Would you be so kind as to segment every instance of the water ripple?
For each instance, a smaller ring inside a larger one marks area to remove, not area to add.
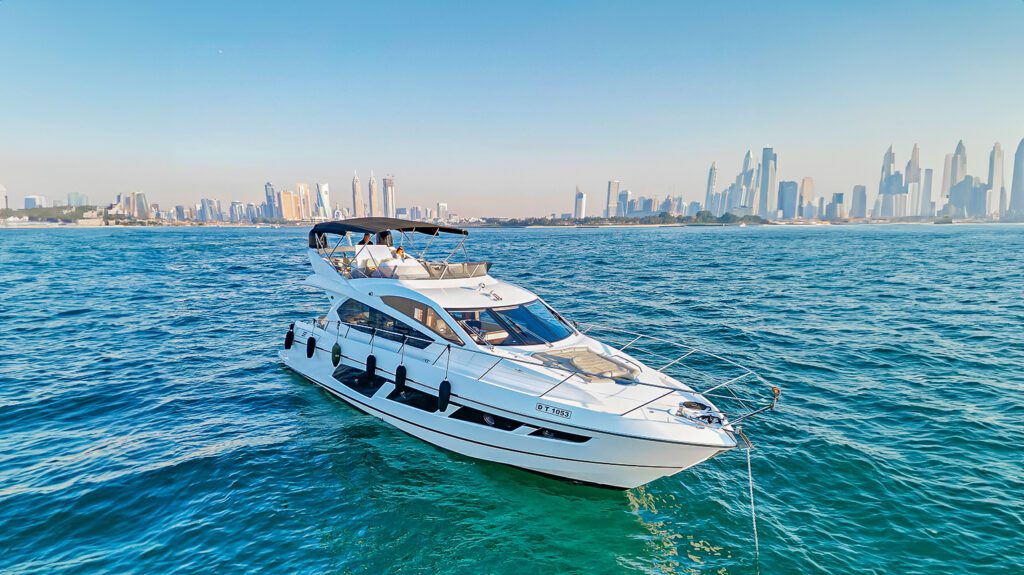
[[[6,230],[0,238],[0,424],[0,571],[9,573],[238,571],[388,573],[755,573],[743,453],[727,454],[679,475],[624,493],[578,487],[444,452],[352,410],[277,364],[275,355],[288,322],[322,311],[325,297],[299,284],[309,271],[303,255],[305,230],[168,229]],[[472,231],[472,255],[495,260],[494,274],[534,288],[571,318],[640,329],[733,356],[785,388],[781,411],[750,426],[758,500],[762,573],[1003,573],[1024,571],[1024,473],[1019,450],[1024,434],[1024,230],[1013,226],[873,226],[841,228],[680,228]]]

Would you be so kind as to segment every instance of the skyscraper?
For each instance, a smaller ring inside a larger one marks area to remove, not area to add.
[[[905,184],[921,183],[920,153],[918,144],[915,143],[912,150],[911,157],[906,166],[905,177]]]
[[[316,183],[316,214],[319,218],[328,219],[331,217],[329,185],[327,184]]]
[[[895,155],[891,144],[884,155],[879,182],[879,213],[873,215],[884,217],[901,217],[906,215],[906,190],[903,180],[903,174],[895,169]]]
[[[717,177],[717,170],[716,163],[712,162],[708,175],[704,207],[705,210],[710,210],[710,207]]]
[[[586,217],[586,194],[580,191],[579,186],[576,186],[574,209],[573,215],[574,219],[582,219]]]
[[[808,213],[807,206],[813,206],[814,190],[813,178],[809,177],[804,177],[801,182],[799,192],[799,196],[797,210],[797,216],[809,219],[814,217]]]
[[[356,172],[354,175],[352,182],[352,199],[353,207],[352,209],[353,217],[360,218],[365,216],[364,207],[361,191],[360,182]]]
[[[976,192],[976,188],[980,186],[980,181],[976,182],[976,178],[968,177],[962,179],[951,187],[948,201],[944,207],[945,215],[956,218],[973,217],[977,215],[978,208],[981,207],[983,212],[983,205],[979,206],[979,202],[974,199]]]
[[[747,198],[743,204],[751,208],[751,214],[756,214],[757,208],[759,207],[760,185],[762,173],[762,167],[759,161],[753,169],[751,184],[748,188],[747,193]]]
[[[300,218],[300,214],[299,203],[297,195],[287,190],[280,192],[281,216],[283,220],[294,221]]]
[[[618,180],[612,180],[608,182],[608,186],[606,204],[604,212],[604,217],[607,218],[613,217],[617,215],[617,211],[616,209],[620,183]]]
[[[867,218],[867,199],[866,186],[862,185],[854,185],[852,192],[852,202],[849,216],[852,218]]]
[[[436,206],[437,212],[437,219],[443,223],[448,221],[448,204],[443,202],[438,202]]]
[[[133,215],[138,219],[149,219],[150,215],[150,207],[146,196],[143,192],[135,193],[133,192],[135,210]]]
[[[944,161],[942,186],[940,190],[939,198],[937,200],[937,204],[941,205],[948,197],[951,186],[952,154],[946,154]]]
[[[886,187],[888,179],[895,171],[895,155],[891,144],[883,156],[883,164],[881,170],[878,193],[881,195],[888,192]]]
[[[383,178],[383,215],[386,217],[395,217],[396,211],[396,207],[394,177],[392,175],[388,175]]]
[[[9,199],[6,188],[0,184],[0,194],[3,198],[3,209],[10,209],[9,204]]]
[[[281,218],[280,207],[277,203],[275,191],[271,182],[265,182],[265,195],[264,216],[268,219]]]
[[[831,220],[842,219],[846,218],[845,209],[845,199],[843,193],[833,193],[832,200],[825,208],[825,219]]]
[[[965,145],[960,139],[952,157],[950,187],[955,186],[967,177],[967,157]]]
[[[737,196],[734,207],[739,206],[754,207],[754,189],[757,184],[756,180],[757,166],[753,165],[753,160],[751,151],[747,150],[743,160],[741,173],[738,175],[736,183],[739,187],[735,192]]]
[[[629,215],[631,196],[631,190],[623,190],[618,193],[617,197],[616,216],[621,217],[625,217]]]
[[[298,183],[296,186],[296,192],[299,204],[299,219],[305,220],[313,218],[313,207],[308,184],[302,183]]]
[[[1004,182],[1003,151],[999,142],[996,142],[990,154],[989,163],[987,203],[987,213],[1001,218],[1005,213],[1006,209],[1006,194]]]
[[[905,216],[917,216],[922,200],[921,182],[922,178],[920,163],[920,153],[918,144],[915,143],[912,150],[910,159],[906,165],[904,176],[904,183],[906,198],[901,198],[896,207],[894,215]]]
[[[777,156],[771,147],[765,147],[762,151],[760,192],[759,205],[757,215],[766,219],[775,219],[778,209],[778,202],[776,178],[777,166]]]
[[[779,184],[778,197],[779,209],[782,213],[783,220],[790,220],[797,217],[798,201],[798,191],[799,187],[796,181],[781,181]]]
[[[239,223],[243,221],[245,216],[243,202],[235,200],[231,202],[229,209],[229,221],[232,223]]]
[[[917,214],[918,216],[929,217],[934,215],[934,202],[932,197],[933,169],[925,169],[924,174],[920,203]]]
[[[376,180],[372,170],[371,171],[370,179],[368,182],[368,196],[369,216],[374,217],[382,216],[381,202],[378,193]]]
[[[1014,166],[1011,187],[1011,194],[1007,214],[1015,218],[1020,219],[1024,218],[1024,139],[1022,139],[1017,148],[1014,158]]]

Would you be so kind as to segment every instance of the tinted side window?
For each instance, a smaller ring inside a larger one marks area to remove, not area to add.
[[[430,306],[407,298],[396,296],[382,296],[382,300],[388,305],[408,316],[446,340],[463,346],[463,341],[445,321]]]
[[[377,331],[377,337],[385,338],[394,341],[401,342],[405,336],[409,337],[407,345],[422,349],[430,345],[430,338],[394,317],[372,308],[354,299],[349,299],[339,307],[337,313],[340,320],[358,330],[369,333],[376,327]]]

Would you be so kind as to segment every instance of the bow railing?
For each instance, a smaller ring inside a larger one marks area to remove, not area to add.
[[[710,414],[721,419],[723,424],[734,425],[763,412],[773,410],[781,394],[779,387],[772,385],[754,371],[717,354],[667,339],[596,324],[577,325],[579,333],[596,339],[604,348],[608,356],[635,366],[666,374],[690,388],[632,380],[615,380],[620,385],[635,385],[664,391],[618,414],[625,416],[675,393],[696,394],[713,399],[719,410]],[[481,382],[502,386],[502,382],[490,376],[505,363],[550,371],[555,382],[543,392],[535,393],[538,398],[547,396],[569,381],[589,386],[592,374],[543,361],[527,352],[516,352],[516,356],[498,355],[492,345],[487,349],[473,349],[403,332],[319,316],[311,320],[309,334],[315,337],[317,328],[327,337],[348,339],[354,330],[376,340],[379,346],[384,339],[400,346],[396,351],[404,353],[411,342],[425,354],[436,356],[431,363],[435,365],[447,354],[447,360],[466,376]],[[491,359],[479,373],[469,372],[466,363],[457,360],[464,353]],[[333,324],[336,331],[329,331]]]

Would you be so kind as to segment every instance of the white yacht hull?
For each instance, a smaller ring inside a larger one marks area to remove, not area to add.
[[[473,381],[460,381],[458,374],[450,374],[453,390],[451,404],[445,412],[430,412],[390,400],[388,396],[394,389],[394,368],[379,350],[380,365],[377,372],[386,382],[369,397],[336,379],[329,346],[318,344],[312,358],[306,358],[304,338],[296,337],[295,345],[280,354],[285,365],[361,411],[377,417],[403,431],[432,444],[471,457],[501,463],[576,482],[623,489],[634,488],[693,466],[735,445],[694,445],[679,441],[641,437],[584,427],[575,427],[535,417],[526,409],[509,412],[480,403],[458,393],[460,389],[468,389]],[[469,406],[495,411],[524,424],[513,432],[447,417],[458,409]],[[432,368],[437,374],[427,373],[428,366],[408,363],[410,376],[406,387],[430,393],[436,391],[425,382],[442,378],[439,368]],[[355,370],[365,370],[365,364],[355,359],[368,351],[345,341],[346,350],[341,364]],[[529,435],[540,428],[551,429],[588,438],[579,443]]]
[[[323,315],[291,324],[280,358],[285,365],[355,407],[431,444],[479,459],[501,463],[576,482],[628,489],[680,472],[736,445],[740,421],[773,408],[781,390],[772,386],[770,403],[736,391],[739,387],[769,385],[760,376],[734,362],[677,341],[593,325],[583,326],[568,321],[530,290],[491,277],[489,262],[470,261],[464,245],[467,230],[429,223],[376,217],[317,223],[309,232],[307,253],[313,271],[304,284],[325,292],[331,305]],[[462,238],[444,260],[425,259],[439,233]],[[430,236],[418,255],[413,253],[415,235]],[[467,262],[449,261],[460,248]],[[715,402],[725,404],[730,415],[716,407]]]

